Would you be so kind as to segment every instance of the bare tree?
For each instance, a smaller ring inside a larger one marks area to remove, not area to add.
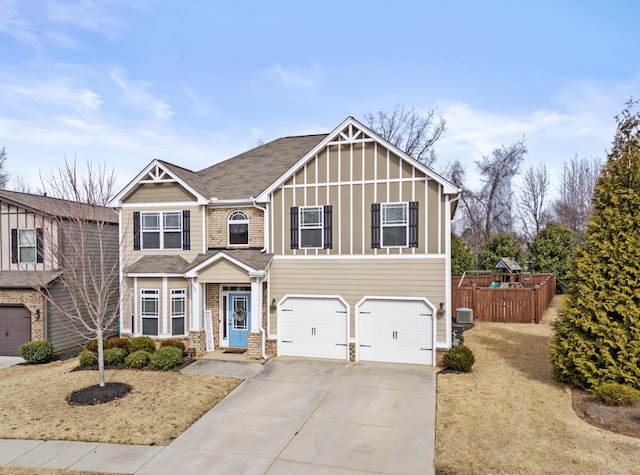
[[[116,212],[105,207],[112,196],[115,179],[114,172],[107,172],[106,166],[99,167],[88,163],[84,175],[78,171],[75,161],[71,163],[65,160],[65,165],[56,171],[41,175],[42,186],[48,196],[59,199],[47,200],[49,209],[44,210],[58,230],[58,238],[46,244],[46,253],[56,257],[61,273],[56,282],[68,298],[60,299],[44,285],[39,285],[40,291],[48,303],[66,326],[87,340],[97,339],[98,348],[99,385],[104,387],[104,355],[103,340],[114,329],[119,313],[119,269],[118,252],[120,247]]]
[[[549,175],[545,164],[541,164],[536,168],[530,166],[524,174],[523,181],[519,194],[519,204],[517,213],[525,238],[531,241],[550,220],[550,215],[548,199],[548,194],[550,183]]]
[[[494,150],[491,155],[484,157],[476,164],[481,175],[482,187],[478,192],[463,186],[462,196],[460,201],[461,215],[456,224],[463,238],[473,249],[477,259],[479,258],[482,244],[489,242],[494,234],[501,233],[511,234],[513,228],[511,181],[518,172],[527,150],[523,139],[508,146],[502,146]],[[453,171],[458,180],[464,180],[464,174],[460,174],[460,167],[455,167]]]
[[[600,159],[596,158],[589,159],[585,158],[580,159],[576,156],[564,162],[559,191],[559,196],[553,204],[553,209],[557,221],[571,229],[578,238],[585,231],[588,220],[592,212],[592,198],[596,183],[599,177],[602,166]]]
[[[446,129],[446,119],[436,116],[435,109],[431,109],[424,115],[417,112],[414,108],[408,109],[398,103],[390,114],[381,110],[375,113],[371,112],[364,115],[365,120],[370,128],[386,140],[426,166],[430,166],[434,163],[436,158],[433,146],[437,140],[441,138]]]
[[[9,181],[10,175],[6,169],[7,154],[4,145],[0,151],[0,189],[5,189]]]
[[[13,181],[12,190],[23,193],[32,193],[34,192],[31,187],[31,185],[27,183],[21,175],[15,175]]]

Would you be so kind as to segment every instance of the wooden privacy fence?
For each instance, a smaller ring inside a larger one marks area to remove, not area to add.
[[[452,303],[454,311],[458,308],[469,308],[473,310],[474,319],[490,322],[523,323],[539,323],[554,295],[556,286],[555,274],[533,274],[531,287],[488,288],[493,279],[491,276],[473,277],[471,281],[466,280],[459,286],[461,277],[452,277]]]

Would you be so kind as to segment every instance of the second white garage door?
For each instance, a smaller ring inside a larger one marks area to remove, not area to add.
[[[348,311],[347,306],[341,299],[334,297],[306,297],[289,296],[279,306],[279,321],[280,349],[279,353],[283,355],[309,357],[339,359],[346,360],[348,356],[347,325]]]
[[[432,307],[424,300],[394,299],[366,298],[357,306],[358,342],[358,359],[365,361],[424,364],[432,365],[434,352],[434,313]]]

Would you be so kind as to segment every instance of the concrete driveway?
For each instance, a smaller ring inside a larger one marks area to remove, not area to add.
[[[307,359],[278,358],[265,364],[200,360],[186,368],[183,372],[244,378],[244,382],[167,447],[62,441],[0,440],[0,465],[8,465],[147,475],[179,474],[285,474],[306,475],[335,474],[433,474],[435,427],[435,369],[422,366],[343,362]],[[158,417],[171,417],[171,414],[158,414]]]
[[[435,427],[435,369],[420,366],[365,363],[350,363],[309,359],[278,358],[261,366],[249,367],[248,380],[167,447],[161,450],[135,473],[152,475],[171,474],[324,474],[328,473],[349,474],[433,474]],[[198,371],[194,366],[194,371],[207,373],[205,362]]]
[[[18,356],[0,356],[0,369],[18,364],[23,363],[26,361],[22,358]]]

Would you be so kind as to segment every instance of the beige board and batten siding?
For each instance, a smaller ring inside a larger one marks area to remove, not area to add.
[[[276,255],[314,255],[433,254],[444,254],[444,215],[445,201],[440,184],[430,179],[412,165],[377,143],[355,143],[348,145],[329,145],[312,158],[307,163],[272,194],[271,232],[273,251]],[[417,248],[393,248],[371,249],[371,203],[419,201],[419,242]],[[333,244],[331,249],[304,249],[292,250],[290,246],[291,206],[318,206],[332,205],[332,226]]]
[[[270,297],[278,302],[286,295],[340,295],[350,306],[350,337],[355,338],[355,305],[365,296],[414,297],[426,297],[437,309],[440,302],[446,302],[445,258],[365,258],[336,259],[328,258],[279,258],[275,256],[270,267]],[[446,342],[446,329],[445,316],[437,317],[437,342]],[[277,334],[277,311],[271,308],[269,334]]]
[[[4,271],[11,270],[56,270],[59,266],[56,256],[59,251],[59,235],[56,222],[36,214],[21,207],[2,202],[0,206],[0,239],[3,244],[0,253],[0,270]],[[12,229],[33,230],[39,228],[43,229],[44,251],[44,256],[43,263],[12,263],[12,254],[11,235]]]
[[[221,258],[204,269],[198,271],[196,282],[201,283],[216,283],[225,284],[246,283],[250,283],[250,279],[247,271],[243,269],[223,258]]]
[[[176,183],[144,183],[138,185],[131,193],[127,195],[123,202],[128,203],[151,203],[160,202],[164,203],[177,202],[186,202],[197,201],[195,197],[183,187]]]

